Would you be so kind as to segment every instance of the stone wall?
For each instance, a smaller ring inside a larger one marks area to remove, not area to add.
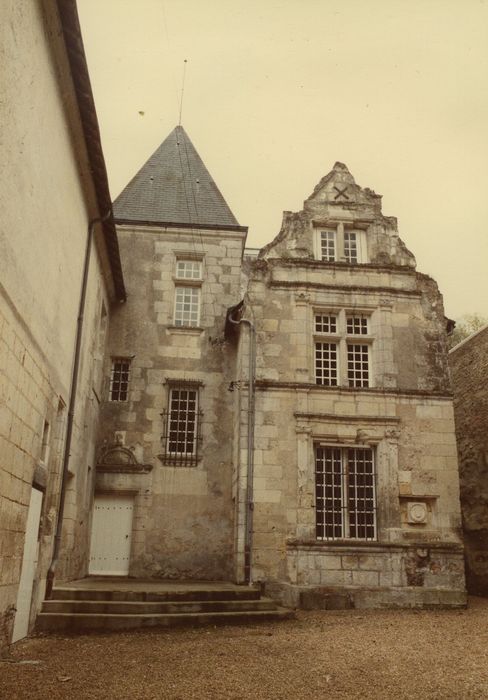
[[[0,296],[0,355],[5,372],[1,377],[2,400],[0,430],[1,457],[0,462],[0,541],[0,609],[6,609],[15,604],[22,563],[25,528],[31,489],[36,487],[44,493],[39,538],[39,560],[33,593],[32,620],[44,596],[44,583],[50,560],[59,504],[59,493],[69,394],[69,374],[59,377],[55,351],[47,357],[39,341],[29,330],[13,305],[4,296]],[[94,437],[98,420],[98,403],[94,378],[97,363],[93,361],[93,344],[98,343],[101,301],[104,293],[99,269],[95,258],[89,284],[90,292],[86,309],[85,330],[74,426],[62,545],[62,562],[57,571],[58,579],[82,576],[86,571],[93,478]],[[76,310],[72,322],[73,332],[76,325]],[[50,426],[46,435],[46,423]]]
[[[481,330],[452,349],[449,355],[449,360],[454,393],[454,405],[460,472],[462,516],[466,551],[466,569],[468,592],[479,595],[488,595],[488,393],[487,381],[488,373],[488,327]]]
[[[243,234],[226,231],[172,229],[120,226],[119,235],[125,277],[130,303],[113,316],[109,341],[109,355],[132,358],[129,401],[108,401],[108,382],[105,386],[100,445],[113,441],[115,432],[123,436],[124,445],[138,454],[140,462],[152,467],[144,474],[125,476],[105,473],[98,476],[97,488],[116,493],[130,484],[135,496],[135,507],[130,575],[175,578],[227,579],[232,577],[234,553],[234,517],[232,495],[233,410],[235,395],[229,389],[234,376],[235,350],[223,338],[226,311],[238,299]],[[164,413],[168,407],[169,380],[200,382],[198,390],[201,412],[201,444],[197,465],[173,465],[164,460]],[[173,323],[177,259],[194,259],[202,262],[201,315],[198,327],[178,327]],[[110,373],[110,357],[105,368],[106,382]]]
[[[395,218],[382,216],[379,195],[357,186],[345,166],[337,163],[297,214],[285,213],[282,230],[249,266],[244,315],[255,324],[257,342],[254,493],[253,578],[262,582],[270,593],[289,605],[330,595],[357,605],[463,605],[465,601],[457,457],[447,360],[445,324],[442,299],[434,280],[415,271],[415,260],[399,238]],[[346,451],[362,447],[370,449],[375,466],[375,532],[366,538],[321,538],[316,531],[316,451],[323,446]],[[336,385],[316,382],[315,342],[324,340],[315,326],[316,314],[334,315],[335,327],[324,337],[338,349]],[[364,342],[368,345],[368,386],[349,386],[347,344]],[[244,490],[247,465],[246,423],[247,375],[245,360],[241,366],[241,448],[236,469]],[[348,231],[354,231],[361,246],[361,260],[349,263],[340,248]],[[336,260],[320,260],[321,230],[333,231]],[[367,317],[367,333],[355,336],[346,331],[346,316]],[[242,334],[240,351],[245,358],[247,337]]]
[[[39,539],[39,559],[34,580],[31,611],[32,621],[44,594],[44,583],[50,560],[59,500],[60,468],[64,442],[84,255],[89,218],[98,214],[73,87],[52,2],[49,18],[44,14],[42,2],[7,2],[1,7],[0,42],[2,49],[2,98],[0,109],[2,128],[2,169],[0,251],[0,646],[10,641],[22,562],[28,508],[32,487],[44,492]],[[68,560],[59,575],[83,575],[87,543],[87,527],[92,485],[87,471],[98,412],[97,387],[94,379],[96,351],[103,354],[99,333],[102,303],[109,312],[107,270],[101,253],[104,245],[97,235],[93,248],[85,319],[79,392],[74,429],[69,490],[63,548]]]

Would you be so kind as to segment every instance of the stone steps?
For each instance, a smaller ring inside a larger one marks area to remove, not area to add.
[[[180,585],[163,584],[159,587],[153,583],[133,582],[126,580],[122,585],[108,581],[102,584],[88,579],[79,584],[54,588],[51,599],[45,601],[36,621],[36,630],[42,632],[64,632],[105,631],[154,627],[193,626],[224,624],[239,624],[286,619],[294,616],[293,612],[279,607],[270,599],[261,597],[259,589],[253,587],[211,583],[207,586],[202,584],[194,586],[190,584]]]
[[[130,601],[115,601],[89,600],[76,601],[52,599],[44,602],[42,611],[46,613],[81,614],[113,614],[117,615],[134,614],[166,614],[212,612],[239,612],[253,610],[272,610],[276,608],[276,604],[271,599],[249,600],[234,600],[166,601],[162,602]]]
[[[186,588],[182,590],[174,589],[156,591],[152,590],[126,589],[114,587],[113,589],[95,588],[55,587],[53,591],[51,600],[88,601],[142,601],[147,602],[180,601],[201,601],[260,600],[260,589],[246,586],[220,589],[213,586],[207,589],[197,588]]]

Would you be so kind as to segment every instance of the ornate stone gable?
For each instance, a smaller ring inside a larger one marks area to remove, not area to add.
[[[415,268],[415,258],[399,237],[396,217],[383,216],[381,208],[381,196],[370,189],[360,187],[344,164],[337,162],[329,173],[320,180],[309,198],[305,200],[303,210],[299,212],[284,211],[281,230],[273,241],[262,249],[259,255],[261,259],[278,258],[319,261],[325,265],[382,265]]]

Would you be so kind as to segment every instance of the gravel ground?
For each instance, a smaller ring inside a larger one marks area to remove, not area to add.
[[[0,699],[53,700],[69,698],[74,700],[103,699],[131,700],[247,698],[260,699],[351,698],[442,699],[488,698],[488,599],[472,598],[467,611],[364,611],[298,612],[296,620],[256,625],[185,629],[77,636],[41,637],[24,640],[14,646],[9,662],[0,662]]]

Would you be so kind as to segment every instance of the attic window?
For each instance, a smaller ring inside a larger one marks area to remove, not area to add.
[[[348,224],[339,222],[336,229],[318,230],[315,233],[315,250],[316,258],[324,262],[342,262],[352,264],[359,264],[367,262],[366,249],[366,238],[365,231],[345,229]]]
[[[336,231],[320,231],[320,259],[323,261],[332,262],[336,260]]]

